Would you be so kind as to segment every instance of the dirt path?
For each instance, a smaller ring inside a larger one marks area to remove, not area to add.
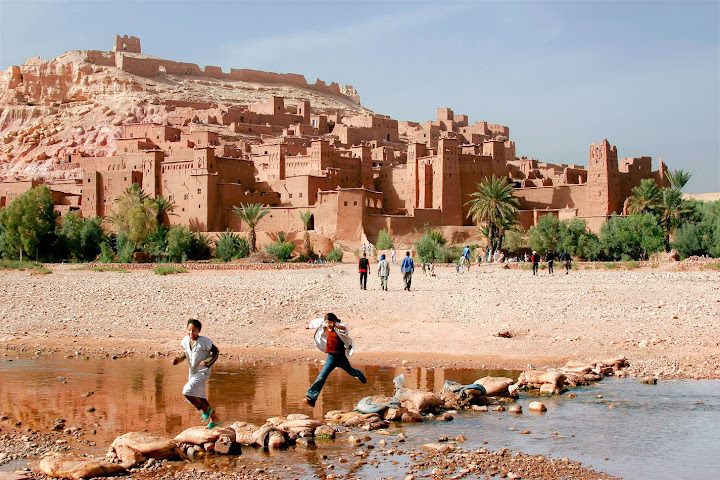
[[[214,340],[224,353],[243,358],[299,360],[320,358],[304,325],[310,319],[331,310],[350,324],[360,362],[395,363],[404,360],[411,363],[519,368],[534,365],[558,365],[569,359],[594,359],[621,354],[629,358],[632,372],[667,377],[720,378],[720,275],[716,272],[665,272],[654,269],[623,271],[582,270],[563,275],[533,277],[528,271],[481,267],[459,275],[449,268],[437,268],[437,278],[415,273],[412,292],[404,292],[398,266],[392,269],[389,292],[381,292],[377,277],[371,277],[367,291],[360,291],[354,266],[344,265],[322,269],[287,271],[201,271],[161,277],[148,270],[126,273],[85,271],[74,265],[55,266],[51,275],[31,275],[25,272],[0,272],[0,340],[8,350],[56,349],[60,352],[115,355],[169,353],[178,345],[187,317],[199,317],[205,324],[203,332]],[[513,338],[495,337],[499,331],[510,331]]]

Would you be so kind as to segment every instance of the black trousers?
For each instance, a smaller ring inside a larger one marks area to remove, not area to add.
[[[548,264],[548,272],[549,274],[553,274],[554,270],[553,269],[554,261],[551,260],[547,262]]]
[[[360,272],[360,285],[362,289],[366,289],[367,284],[368,274],[367,272]]]
[[[538,270],[539,266],[539,264],[537,263],[533,263],[532,267],[533,275],[537,275]]]

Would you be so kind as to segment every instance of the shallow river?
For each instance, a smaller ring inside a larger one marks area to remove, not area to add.
[[[393,434],[403,431],[409,439],[401,448],[405,449],[435,440],[442,436],[466,435],[465,449],[483,446],[493,449],[503,448],[582,461],[586,466],[627,478],[669,478],[720,479],[720,381],[667,381],[654,386],[642,385],[636,380],[607,378],[596,385],[575,390],[577,399],[565,395],[544,400],[549,409],[544,415],[463,412],[452,422],[429,422],[390,429]],[[86,432],[95,427],[97,434],[85,436],[98,444],[89,452],[103,453],[114,437],[131,430],[145,430],[173,436],[185,428],[197,424],[198,415],[180,394],[187,372],[185,365],[171,366],[169,360],[137,359],[95,360],[46,358],[12,359],[0,358],[0,413],[23,422],[24,426],[48,430],[58,418],[65,418],[67,426],[82,426]],[[311,413],[300,401],[320,368],[320,364],[218,364],[210,381],[210,398],[222,420],[242,420],[262,424],[268,417],[296,412]],[[374,394],[392,395],[392,377],[405,372],[407,386],[439,390],[446,379],[467,383],[486,375],[516,376],[518,372],[453,369],[398,369],[361,366],[370,381],[365,386],[338,370],[332,374],[313,413],[317,417],[332,409],[351,410],[362,396]],[[244,456],[275,470],[287,468],[295,478],[322,474],[321,455],[328,455],[330,461],[353,451],[340,440],[311,451],[284,452],[268,456],[246,449]],[[380,475],[405,476],[407,457],[380,457],[375,450],[371,456],[381,462],[353,472],[360,478],[375,478]],[[216,458],[208,461],[233,468],[234,460]],[[531,398],[523,395],[519,401],[526,411]],[[523,430],[531,430],[529,435],[518,434]]]

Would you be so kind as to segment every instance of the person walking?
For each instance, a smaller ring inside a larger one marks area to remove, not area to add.
[[[538,269],[539,267],[540,257],[535,250],[534,252],[533,250],[530,260],[532,262],[532,266],[533,276],[537,275]]]
[[[571,257],[567,250],[563,250],[559,258],[562,263],[562,265],[566,272],[566,276],[569,272],[571,265]]]
[[[412,276],[414,272],[414,262],[410,255],[408,250],[401,264],[401,271],[403,274],[403,278],[405,285],[404,290],[410,291],[411,286]]]
[[[385,254],[381,254],[380,260],[378,263],[378,276],[380,277],[381,289],[387,292],[388,288],[388,281],[390,270],[390,264],[387,262]]]
[[[463,265],[468,272],[469,272],[470,266],[470,260],[471,250],[470,248],[467,244],[464,248],[462,256],[463,258]]]
[[[546,254],[545,260],[546,260],[548,267],[548,273],[553,276],[554,269],[553,271],[554,261],[556,257],[555,253],[553,250],[549,250]]]
[[[332,313],[328,313],[323,317],[316,318],[307,325],[306,329],[315,329],[314,339],[317,347],[328,355],[323,367],[313,384],[309,388],[303,400],[305,404],[314,407],[326,380],[335,368],[340,368],[364,384],[368,381],[361,371],[352,367],[347,357],[352,355],[353,349],[353,342],[349,335],[349,329]]]
[[[391,256],[391,260],[392,264],[396,264],[397,262],[397,253],[395,247],[393,246],[390,251]]]
[[[369,261],[367,258],[367,254],[363,252],[363,256],[359,260],[359,267],[358,265],[360,276],[360,286],[362,290],[367,290],[367,281],[369,269]]]

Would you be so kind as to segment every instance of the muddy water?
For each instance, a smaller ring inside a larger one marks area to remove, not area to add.
[[[427,423],[400,428],[408,437],[405,449],[445,436],[466,435],[468,449],[484,445],[579,460],[594,468],[628,478],[674,478],[715,479],[720,471],[720,421],[720,381],[673,381],[647,387],[634,380],[607,379],[595,386],[577,390],[575,400],[566,395],[546,400],[549,410],[545,415],[525,414],[517,417],[504,413],[462,413],[451,423]],[[198,422],[197,414],[182,398],[180,391],[186,379],[186,366],[171,366],[168,360],[139,359],[95,360],[46,358],[14,359],[0,359],[0,412],[30,428],[49,429],[57,418],[65,418],[67,426],[77,426],[98,431],[89,437],[96,443],[95,454],[104,451],[114,436],[127,431],[146,430],[171,436]],[[312,413],[300,401],[320,368],[320,364],[218,364],[210,381],[210,398],[223,419],[263,423],[267,417],[295,412]],[[359,398],[372,394],[392,395],[392,377],[405,372],[408,386],[439,390],[446,378],[467,384],[486,374],[514,376],[518,372],[494,372],[460,369],[398,369],[361,366],[370,380],[365,386],[340,371],[333,372],[313,413],[316,418],[333,409],[351,410]],[[288,468],[293,477],[308,478],[321,473],[322,454],[330,457],[325,463],[353,453],[340,439],[332,445],[323,445],[315,452],[284,452],[270,459],[256,452],[246,456],[280,469]],[[357,476],[404,475],[408,459],[395,456],[396,464],[378,455],[379,464],[365,466],[354,472]],[[215,458],[211,461],[233,469],[236,460]],[[524,397],[519,402],[526,410],[531,398]],[[352,468],[339,463],[336,471]],[[530,436],[517,433],[529,429]]]

